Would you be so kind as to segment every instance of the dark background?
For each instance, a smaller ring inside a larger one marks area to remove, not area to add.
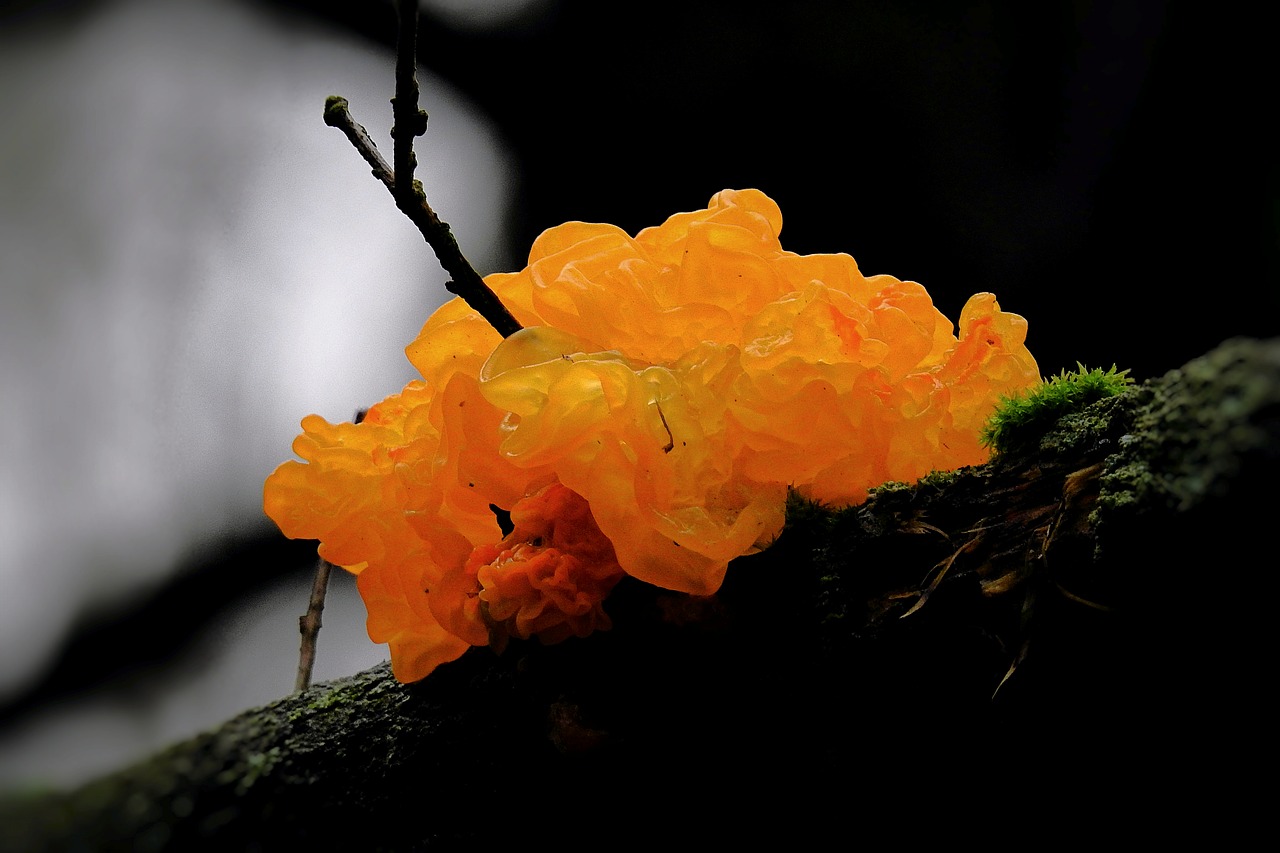
[[[758,187],[781,204],[784,248],[800,253],[847,251],[867,274],[885,273],[922,282],[953,320],[970,293],[989,291],[1030,322],[1029,347],[1046,375],[1080,363],[1129,369],[1140,379],[1161,374],[1234,335],[1276,335],[1280,290],[1280,180],[1270,124],[1277,82],[1267,28],[1259,19],[1198,4],[1150,2],[735,2],[654,0],[641,4],[563,0],[540,3],[507,28],[475,29],[429,14],[422,20],[421,62],[467,95],[494,123],[517,165],[510,225],[514,247],[525,247],[545,228],[570,219],[612,222],[631,232],[704,204],[720,189]],[[53,672],[0,712],[0,724],[39,714],[45,705],[138,669],[162,672],[190,637],[273,573],[308,574],[310,546],[247,535],[233,550],[184,569],[179,582],[79,630]],[[281,18],[341,29],[390,54],[396,23],[390,2],[257,2]],[[55,26],[101,3],[0,3],[6,22]],[[522,266],[523,248],[516,248],[506,268]],[[430,157],[430,125],[418,156]]]
[[[1280,296],[1280,184],[1269,116],[1277,82],[1274,59],[1261,19],[1220,14],[1204,5],[1154,2],[733,2],[662,0],[633,5],[566,0],[523,28],[472,35],[424,21],[421,58],[486,109],[519,159],[516,245],[527,245],[542,229],[570,219],[611,222],[632,231],[702,204],[720,188],[758,187],[779,202],[785,219],[783,246],[799,253],[848,251],[865,271],[922,281],[951,318],[972,292],[988,290],[1030,321],[1029,345],[1046,373],[1076,364],[1128,367],[1140,378],[1158,375],[1233,335],[1274,335]],[[395,19],[357,3],[277,3],[321,16],[390,45]]]

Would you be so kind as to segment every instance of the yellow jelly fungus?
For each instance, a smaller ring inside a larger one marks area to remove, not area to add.
[[[973,296],[962,310],[958,336],[921,285],[881,275],[865,277],[846,254],[800,256],[781,249],[778,205],[755,189],[714,195],[707,209],[677,215],[632,237],[614,226],[573,222],[548,230],[534,242],[526,269],[485,279],[525,329],[504,340],[459,298],[437,309],[406,353],[424,378],[372,408],[362,423],[333,425],[310,415],[293,449],[304,462],[286,462],[266,480],[265,509],[289,537],[319,539],[321,556],[358,574],[372,639],[390,644],[395,675],[413,681],[472,646],[515,636],[552,642],[609,626],[601,602],[622,574],[672,590],[704,595],[718,590],[730,560],[766,546],[781,530],[787,487],[827,503],[857,503],[876,485],[986,461],[980,430],[1000,397],[1035,384],[1039,369],[1024,344],[1027,324],[985,292]],[[492,507],[510,511],[515,529],[504,537]]]

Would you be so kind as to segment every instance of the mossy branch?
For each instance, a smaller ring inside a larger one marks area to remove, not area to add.
[[[1096,401],[1119,394],[1133,383],[1128,370],[1118,371],[1115,365],[1105,371],[1099,368],[1090,369],[1078,362],[1076,370],[1068,372],[1064,369],[1060,374],[1046,378],[1037,387],[1002,399],[984,428],[981,437],[982,443],[998,453],[1008,452],[1023,446],[1025,442],[1033,442],[1062,416],[1070,411],[1080,409]]]
[[[545,835],[561,850],[602,849],[618,842],[799,845],[889,830],[956,839],[958,832],[1052,831],[1175,833],[1184,839],[1200,819],[1219,845],[1246,827],[1253,782],[1236,767],[1270,732],[1271,614],[1263,586],[1280,456],[1280,339],[1233,342],[1163,377],[1062,415],[1036,440],[979,467],[877,489],[863,506],[836,510],[793,499],[784,535],[767,551],[735,562],[719,595],[704,600],[623,581],[608,601],[615,629],[553,646],[515,642],[501,655],[477,648],[415,685],[398,685],[384,666],[289,697],[78,790],[0,798],[0,849],[273,850],[308,845],[368,850],[509,849]],[[1143,802],[1178,820],[1156,819]]]

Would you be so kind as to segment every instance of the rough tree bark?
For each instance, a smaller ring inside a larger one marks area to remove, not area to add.
[[[479,648],[415,685],[398,685],[385,667],[310,688],[77,790],[0,800],[0,849],[448,849],[520,845],[605,850],[646,840],[681,848],[695,841],[726,847],[748,842],[944,837],[1109,838],[1244,834],[1263,793],[1239,767],[1270,755],[1267,628],[1272,498],[1280,450],[1280,342],[1234,340],[1182,368],[1061,419],[1052,431],[982,467],[881,488],[861,507],[836,512],[795,502],[784,536],[764,553],[737,561],[718,596],[698,600],[624,582],[609,600],[614,630],[550,647],[515,643],[500,656]]]

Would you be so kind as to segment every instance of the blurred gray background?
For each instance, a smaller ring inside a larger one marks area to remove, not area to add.
[[[429,250],[341,134],[321,122],[324,98],[341,91],[379,139],[389,131],[393,56],[357,35],[295,13],[224,0],[120,0],[9,16],[0,37],[0,74],[7,95],[0,146],[0,389],[8,412],[0,435],[0,703],[17,704],[57,667],[77,631],[108,632],[129,647],[95,662],[113,677],[84,673],[40,703],[9,711],[0,741],[0,783],[73,780],[291,691],[311,570],[288,572],[245,545],[274,531],[261,511],[262,479],[287,457],[301,417],[311,411],[341,421],[413,378],[402,349],[446,293]],[[476,265],[489,270],[505,251],[510,162],[483,113],[435,76],[422,74],[432,133],[421,145],[421,177]],[[316,677],[350,674],[387,657],[364,636],[362,607],[345,575],[336,579],[325,615]],[[210,571],[220,572],[201,592],[156,599],[175,576]],[[242,566],[225,567],[223,556],[239,547]],[[160,615],[136,612],[149,599]]]
[[[344,420],[413,377],[402,350],[446,292],[431,253],[343,137],[320,120],[324,96],[340,93],[388,152],[395,17],[387,0],[0,0],[0,398],[8,408],[0,434],[0,786],[73,783],[291,691],[315,550],[282,539],[260,512],[262,479],[285,458],[304,414]],[[613,222],[632,231],[702,204],[723,187],[760,187],[782,204],[785,247],[800,252],[850,251],[864,270],[922,281],[950,317],[973,291],[989,290],[1030,321],[1029,345],[1045,374],[1084,363],[1128,367],[1141,379],[1179,365],[1232,334],[1276,335],[1280,294],[1280,182],[1270,121],[1277,75],[1260,21],[1178,2],[890,2],[655,0],[642,4],[563,0],[423,0],[421,85],[431,122],[417,149],[427,193],[480,271],[518,268],[535,234],[566,219]],[[386,657],[366,639],[354,584],[336,575],[323,619],[316,678],[347,675]]]

